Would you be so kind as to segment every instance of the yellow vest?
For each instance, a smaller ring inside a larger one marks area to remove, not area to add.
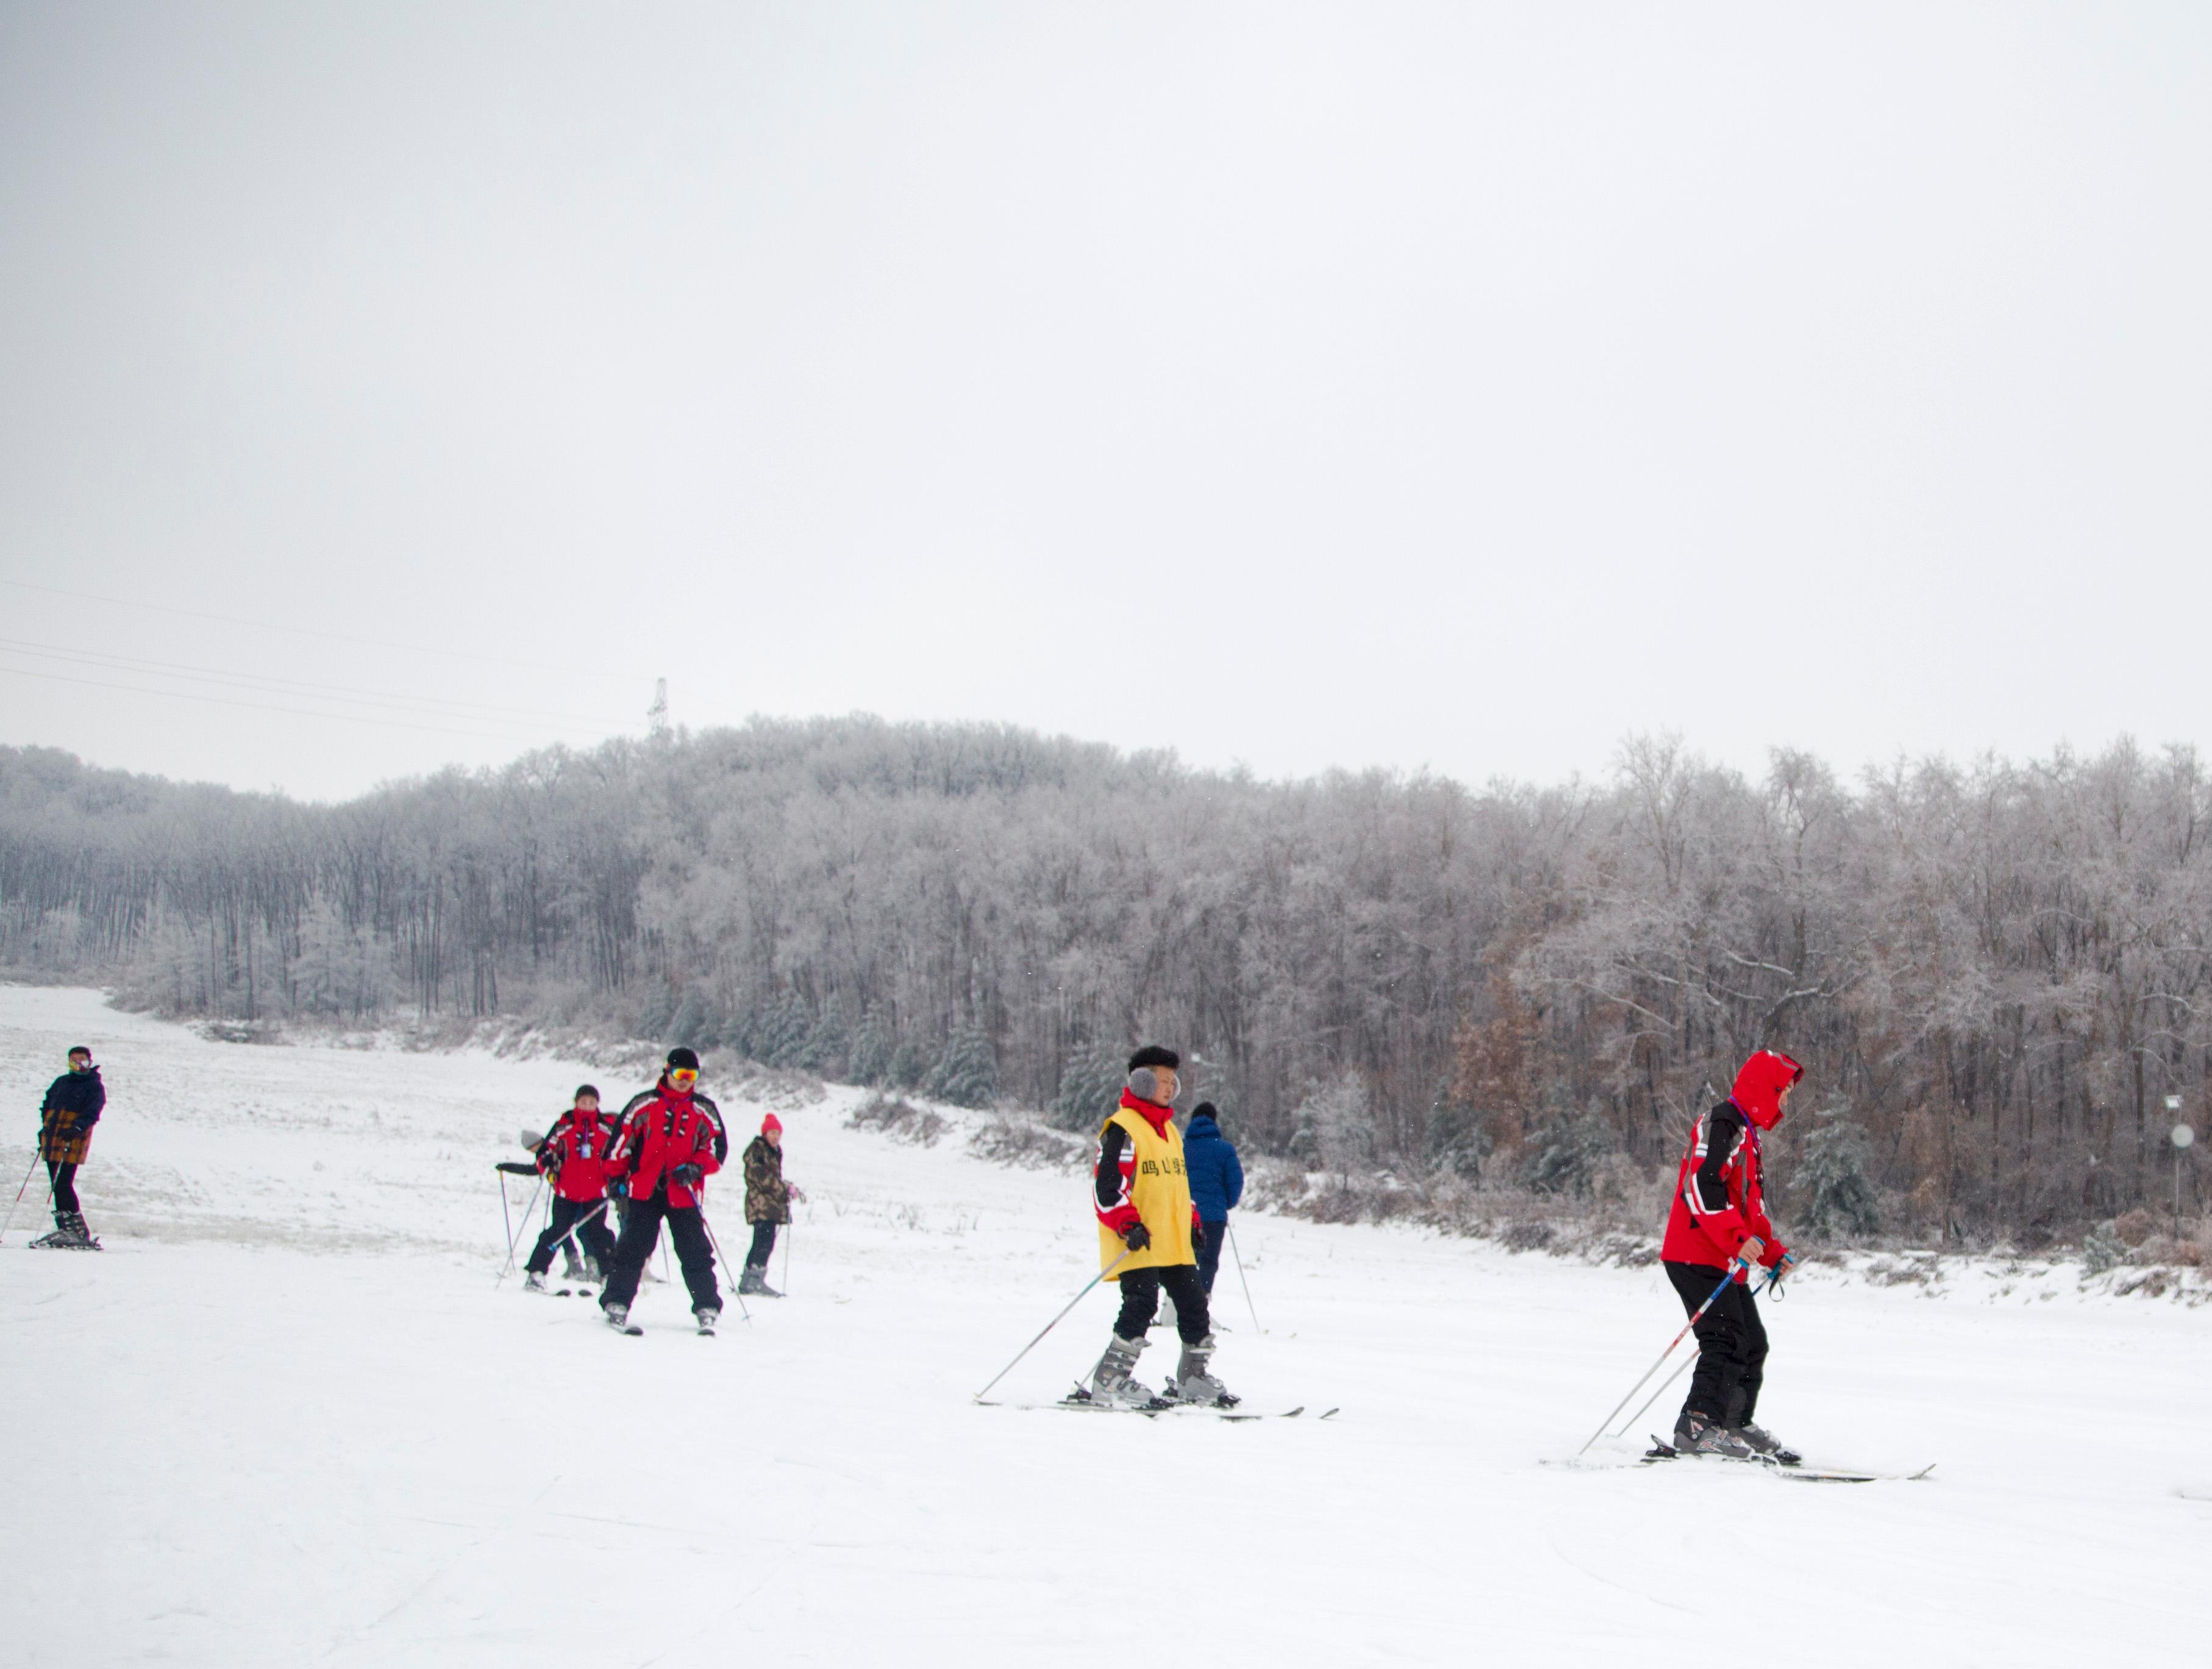
[[[1191,1236],[1193,1207],[1185,1166],[1182,1133],[1170,1120],[1163,1136],[1139,1113],[1123,1107],[1105,1122],[1121,1126],[1128,1136],[1134,1161],[1130,1199],[1150,1233],[1151,1243],[1143,1250],[1131,1254],[1104,1278],[1116,1281],[1122,1272],[1141,1268],[1196,1264]],[[1102,1223],[1099,1227],[1102,1269],[1109,1268],[1128,1251],[1122,1239]]]

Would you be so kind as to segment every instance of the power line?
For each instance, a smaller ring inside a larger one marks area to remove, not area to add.
[[[277,705],[183,691],[165,691],[4,666],[0,666],[0,674],[149,695],[165,700],[184,700],[282,714],[291,716],[420,731],[529,745],[538,739],[510,732],[504,734],[472,730]]]
[[[559,719],[592,728],[605,735],[628,734],[627,727],[609,725],[603,717],[346,686],[88,650],[53,649],[27,641],[0,638],[0,654],[24,655],[32,658],[262,692],[387,707],[398,710],[470,718],[512,716],[531,722]]]
[[[118,599],[0,576],[0,585],[111,606],[136,608],[291,637],[311,637],[335,642],[445,659],[465,658],[474,663],[507,666],[543,672],[543,664],[484,655],[474,650],[441,649],[261,621],[131,599]],[[580,667],[575,674],[635,685],[647,682],[643,674],[619,674]]]

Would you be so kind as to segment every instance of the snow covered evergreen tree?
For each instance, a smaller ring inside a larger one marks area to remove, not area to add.
[[[1107,1041],[1097,1041],[1072,1050],[1063,1067],[1060,1087],[1050,1107],[1051,1121],[1057,1128],[1095,1132],[1117,1106],[1125,1081],[1127,1051]]]
[[[1519,1169],[1519,1180],[1534,1193],[1582,1198],[1590,1197],[1600,1169],[1616,1146],[1610,1124],[1594,1109],[1581,1115],[1556,1118],[1532,1136]]]
[[[1863,1237],[1879,1232],[1881,1217],[1878,1193],[1866,1174],[1869,1148],[1864,1133],[1856,1124],[1843,1117],[1826,1116],[1805,1138],[1793,1180],[1803,1197],[1802,1221],[1809,1233],[1826,1238]]]
[[[871,1005],[853,1036],[849,1046],[848,1071],[852,1082],[875,1087],[890,1079],[893,1045],[878,1008]]]
[[[1348,1070],[1331,1082],[1312,1084],[1294,1113],[1291,1154],[1313,1168],[1347,1174],[1364,1168],[1374,1159],[1374,1134],[1369,1089],[1362,1075]]]
[[[988,1039],[971,1020],[955,1031],[930,1074],[925,1093],[957,1106],[979,1107],[987,1106],[996,1093],[996,1062]]]

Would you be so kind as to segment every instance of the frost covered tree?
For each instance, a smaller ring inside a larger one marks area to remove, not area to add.
[[[989,1040],[976,1025],[968,1023],[953,1032],[930,1074],[924,1092],[932,1097],[957,1106],[979,1108],[989,1105],[996,1092],[996,1064]]]
[[[1376,1144],[1370,1092],[1364,1079],[1355,1072],[1345,1072],[1328,1082],[1313,1084],[1295,1111],[1290,1153],[1312,1168],[1347,1175],[1366,1168],[1374,1157]]]
[[[1881,1220],[1879,1196],[1867,1173],[1869,1159],[1869,1144],[1863,1130],[1844,1116],[1825,1116],[1808,1132],[1802,1133],[1800,1154],[1793,1173],[1794,1187],[1802,1198],[1802,1218],[1808,1230],[1816,1236],[1832,1239],[1861,1238],[1879,1233]]]
[[[1782,1047],[1808,1066],[1808,1097],[1850,1090],[1865,1175],[1899,1229],[2047,1243],[2147,1202],[2155,1191],[2163,1096],[2212,1096],[2212,780],[2189,748],[1904,764],[1850,782],[1786,749],[1749,775],[1701,760],[1673,738],[1630,737],[1608,778],[1548,788],[1362,771],[1279,783],[989,725],[897,725],[851,719],[780,722],[531,754],[499,771],[446,772],[325,807],[94,769],[54,750],[0,747],[0,967],[94,971],[131,1001],[242,1017],[340,1004],[334,919],[362,937],[363,1013],[532,1015],[668,1042],[745,1046],[775,1059],[831,1061],[829,1016],[860,1016],[843,1068],[856,1078],[918,1088],[956,1030],[988,1015],[996,1093],[1057,1106],[1072,1057],[1093,1040],[1157,1039],[1207,1062],[1206,1093],[1237,1105],[1240,1142],[1255,1154],[1313,1149],[1311,1089],[1356,1071],[1370,1094],[1367,1163],[1419,1171],[1476,1156],[1491,1185],[1508,1185],[1563,1118],[1603,1120],[1615,1169],[1671,1166],[1690,1122],[1753,1047]]]
[[[848,1069],[852,1082],[874,1087],[890,1080],[893,1045],[878,1009],[872,1007],[867,1010],[851,1039]]]
[[[1073,1050],[1062,1067],[1060,1087],[1050,1106],[1051,1123],[1064,1130],[1095,1131],[1115,1111],[1125,1084],[1127,1051],[1108,1042],[1093,1042]]]
[[[1518,1173],[1519,1180],[1532,1191],[1542,1195],[1588,1198],[1595,1191],[1595,1181],[1608,1156],[1616,1150],[1616,1138],[1610,1124],[1595,1109],[1582,1114],[1555,1118],[1540,1129],[1525,1146]]]

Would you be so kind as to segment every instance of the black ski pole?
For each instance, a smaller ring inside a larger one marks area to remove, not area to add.
[[[8,1228],[12,1227],[12,1219],[27,1188],[28,1183],[40,1162],[35,1143],[31,1165],[9,1209],[4,1223],[0,1223],[0,1237],[3,1237]]]
[[[1253,1306],[1249,1283],[1237,1247],[1232,1225],[1224,1221],[1242,1285],[1248,1300],[1248,1310],[1251,1313],[1255,1328],[1263,1334],[1267,1331],[1257,1322],[1256,1310]]]
[[[976,1393],[972,1400],[978,1402],[1069,1313],[1090,1291],[1135,1252],[1133,1247],[1091,1279],[1066,1306],[989,1382]]]
[[[726,1274],[729,1266],[726,1256],[721,1253],[718,1242],[704,1214],[703,1204],[704,1191],[703,1185],[697,1191],[701,1203],[699,1208],[701,1223],[718,1260]],[[731,1295],[736,1300],[743,1319],[749,1324],[750,1319],[749,1308],[744,1304],[742,1294],[737,1287],[732,1287]]]
[[[1696,1323],[1735,1280],[1736,1269],[1749,1266],[1740,1258],[1733,1261],[1729,1271],[1651,1366],[1644,1372],[1577,1452],[1577,1457],[1584,1453],[1606,1430],[1634,1396],[1660,1367],[1685,1337],[1690,1334]]]
[[[544,1179],[541,1175],[526,1209],[523,1225],[511,1232],[507,1260],[495,1282],[495,1291],[503,1282],[505,1274],[512,1271],[514,1263],[514,1254],[520,1234],[527,1226],[528,1220],[534,1215],[538,1193],[542,1191]],[[502,1190],[503,1204],[505,1197]]]
[[[1640,1421],[1667,1389],[1693,1367],[1699,1357],[1696,1352],[1686,1360],[1652,1394],[1633,1416],[1609,1435],[1618,1438]],[[1774,1271],[1769,1271],[1766,1280],[1759,1289],[1761,1296],[1771,1291],[1779,1296],[1778,1277]]]

